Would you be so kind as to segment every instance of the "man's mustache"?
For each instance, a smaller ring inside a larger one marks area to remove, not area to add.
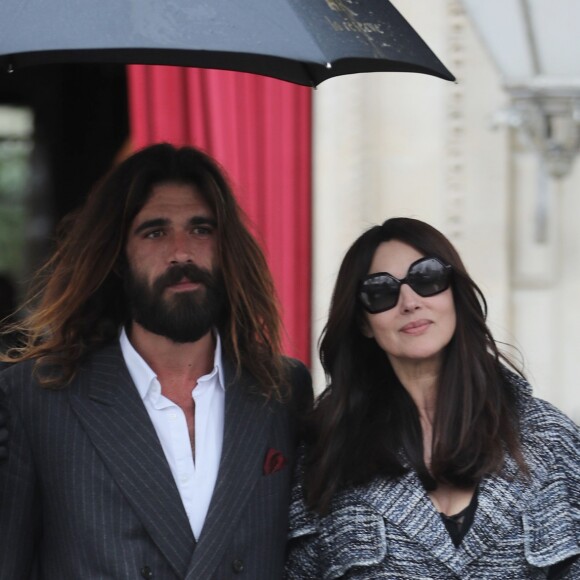
[[[161,291],[167,287],[181,282],[184,278],[193,283],[200,283],[208,287],[215,285],[215,278],[211,272],[194,264],[179,264],[170,267],[166,272],[157,278],[154,284],[155,291]]]

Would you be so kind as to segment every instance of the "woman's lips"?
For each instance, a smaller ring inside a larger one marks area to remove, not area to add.
[[[424,332],[429,328],[432,323],[431,321],[424,319],[420,320],[414,321],[407,324],[400,329],[401,332],[414,335],[420,334]]]

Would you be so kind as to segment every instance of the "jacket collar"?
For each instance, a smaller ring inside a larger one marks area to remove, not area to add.
[[[238,377],[235,367],[228,359],[224,359],[224,373],[226,380],[226,404],[225,408],[223,449],[218,477],[204,527],[191,561],[186,579],[211,578],[237,531],[236,526],[251,496],[251,491],[262,475],[264,456],[273,413],[272,408],[259,394],[253,394],[255,381],[249,374],[245,373]]]
[[[195,544],[189,522],[159,440],[138,392],[128,374],[117,340],[94,354],[83,364],[69,391],[71,406],[111,474],[152,538],[179,576],[183,576]]]
[[[447,566],[453,573],[461,575],[466,566],[486,552],[491,551],[496,544],[501,543],[504,537],[520,524],[523,512],[533,499],[533,490],[518,475],[518,468],[514,460],[508,457],[501,475],[487,477],[479,484],[478,497],[478,506],[472,526],[458,548],[454,546],[438,512],[426,492],[416,473],[412,471],[397,479],[376,478],[369,486],[354,491],[359,497],[359,501],[367,503],[373,511],[393,524],[407,536],[416,542],[435,559]]]

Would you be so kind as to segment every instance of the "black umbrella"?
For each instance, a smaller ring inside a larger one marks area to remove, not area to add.
[[[448,80],[455,79],[421,38],[388,0],[0,0],[0,64],[8,73],[22,66],[50,63],[96,62],[162,64],[244,71],[269,76],[304,85],[314,86],[331,77],[358,72],[391,71],[427,73]]]

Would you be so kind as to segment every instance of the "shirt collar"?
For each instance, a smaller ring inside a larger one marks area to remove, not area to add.
[[[121,350],[130,375],[142,399],[145,399],[153,383],[157,378],[155,373],[136,350],[131,343],[126,332],[125,327],[122,326],[119,339]],[[216,376],[219,387],[224,390],[225,380],[223,367],[221,339],[218,332],[214,330],[214,335],[216,339],[216,344],[214,354],[214,362],[212,370],[207,374],[200,378],[200,380],[204,378],[208,379]]]

